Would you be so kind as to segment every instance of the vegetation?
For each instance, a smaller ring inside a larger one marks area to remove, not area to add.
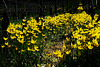
[[[20,22],[15,24],[10,22],[10,23],[7,29],[8,35],[8,37],[7,38],[3,37],[4,41],[5,39],[5,44],[1,45],[2,50],[9,50],[4,53],[1,53],[0,58],[1,62],[1,66],[8,67],[20,66],[25,67],[37,67],[35,66],[42,67],[42,66],[49,67],[53,67],[51,66],[58,67],[65,67],[63,66],[69,67],[73,65],[75,67],[79,66],[83,66],[87,65],[89,67],[93,65],[98,66],[100,66],[100,64],[98,64],[100,61],[100,57],[99,57],[95,60],[97,63],[93,62],[96,64],[91,63],[89,64],[85,63],[86,60],[86,62],[91,61],[92,56],[93,55],[97,55],[99,56],[100,52],[99,41],[100,43],[100,30],[99,32],[100,26],[100,21],[97,21],[99,15],[97,14],[94,15],[94,19],[84,11],[81,11],[84,9],[81,7],[78,8],[78,13],[72,14],[68,13],[62,14],[60,14],[57,16],[50,17],[52,16],[39,17],[39,22],[37,22],[33,17],[29,17],[31,18],[27,20],[26,17],[21,21]],[[59,46],[57,46],[62,48],[60,49],[55,49],[47,50],[51,48],[51,47],[55,47],[59,44]],[[62,43],[60,44],[58,43]],[[93,52],[94,51],[96,52]]]

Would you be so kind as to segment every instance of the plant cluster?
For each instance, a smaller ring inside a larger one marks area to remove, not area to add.
[[[60,14],[57,16],[55,16],[51,17],[51,16],[39,17],[39,22],[38,22],[32,17],[30,17],[30,20],[24,19],[23,19],[22,23],[14,24],[15,23],[10,23],[9,27],[7,28],[8,36],[6,39],[4,36],[5,44],[5,45],[0,46],[3,48],[6,46],[10,47],[14,47],[15,50],[19,52],[18,53],[26,55],[26,53],[30,53],[29,54],[28,56],[35,55],[35,57],[39,57],[37,59],[38,59],[37,64],[43,64],[43,62],[39,62],[39,60],[44,60],[43,54],[44,47],[46,47],[46,43],[50,41],[51,42],[52,40],[56,41],[60,41],[59,36],[57,35],[61,34],[65,36],[67,38],[63,39],[63,45],[62,50],[57,50],[53,51],[53,55],[54,54],[59,58],[66,58],[63,56],[68,55],[70,55],[73,59],[77,59],[77,57],[81,55],[81,51],[87,50],[90,49],[90,50],[94,48],[92,47],[99,47],[100,33],[99,28],[100,30],[100,21],[97,22],[98,16],[98,14],[95,14],[94,19],[84,11],[83,12],[75,14],[66,13],[64,14]],[[49,62],[53,62],[52,61],[48,61],[47,65],[50,67]],[[33,60],[34,63],[35,59],[31,59]],[[44,55],[48,56],[47,54]],[[79,8],[82,9],[82,8],[83,7]],[[50,54],[49,56],[51,56]]]

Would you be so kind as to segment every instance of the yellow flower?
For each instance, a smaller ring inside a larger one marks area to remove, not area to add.
[[[100,23],[100,20],[97,22]]]
[[[4,40],[7,40],[8,38],[3,37]]]
[[[78,50],[79,48],[80,50],[84,48],[82,46],[78,46]]]
[[[80,6],[76,9],[81,10],[83,10],[83,8],[84,7]]]
[[[22,49],[21,52],[25,52],[26,51]]]
[[[66,53],[68,56],[71,52],[71,50],[67,50]]]
[[[18,50],[17,46],[16,49],[17,50]]]
[[[16,33],[15,35],[18,37],[19,35]]]
[[[27,20],[23,19],[23,23],[24,22]]]
[[[77,59],[77,57],[73,57],[73,59]]]
[[[28,47],[27,50],[30,51],[32,50]]]
[[[61,53],[62,52],[58,53],[58,57],[63,58],[63,54],[62,56]]]
[[[30,45],[30,43],[27,44]]]
[[[26,34],[26,36],[29,36],[29,34]]]
[[[36,45],[34,45],[34,49],[37,51],[39,51],[38,46]]]
[[[12,39],[17,38],[14,36],[10,35],[11,40]]]
[[[90,27],[94,27],[95,26],[91,23],[89,23],[88,26],[88,27],[92,28]]]
[[[4,48],[6,46],[3,45],[0,47]]]
[[[34,52],[35,51],[33,48],[30,50]]]
[[[7,32],[8,32],[12,34],[16,33],[15,32],[15,28],[13,27],[9,27],[7,28]]]
[[[47,63],[45,67],[52,67],[50,66],[52,65]]]
[[[53,50],[53,54],[58,55],[58,51],[57,49],[55,53]]]
[[[66,48],[64,40],[63,41],[63,50],[62,48],[63,52]]]
[[[30,43],[35,44],[37,40],[35,42],[32,38],[31,41],[32,42]]]
[[[59,49],[58,56],[58,57],[63,58],[63,55],[61,55],[61,51]]]
[[[24,37],[25,36],[21,35],[17,37],[20,38],[24,39]]]
[[[84,42],[85,42],[86,38],[86,36],[83,36],[81,37]]]
[[[77,40],[77,44],[79,45],[83,44],[82,43],[81,44],[79,40]]]
[[[75,43],[74,46],[71,42],[71,47],[74,48],[78,47],[77,46]]]
[[[93,49],[93,46],[89,45],[88,46],[89,49]]]
[[[26,33],[26,30],[23,29],[23,33],[27,34]]]
[[[23,37],[22,39],[17,38],[18,41],[23,44],[25,42]]]
[[[95,42],[94,46],[99,47],[99,46],[98,42],[97,45]]]
[[[41,67],[41,65],[38,65],[38,67]]]
[[[8,47],[11,47],[13,45],[8,45]]]
[[[42,19],[40,17],[37,19]]]
[[[27,28],[29,27],[24,27],[25,30],[29,29]]]
[[[90,44],[92,44],[89,40],[88,44],[85,45],[90,49],[93,49],[93,46]]]
[[[66,37],[66,39],[68,42],[70,38]]]
[[[8,45],[8,42],[5,42],[5,45]]]
[[[52,32],[55,33],[55,31]]]
[[[51,30],[52,32],[52,29],[48,29]]]
[[[79,3],[79,5],[82,5],[82,3]]]
[[[51,53],[49,54],[46,55],[49,56],[54,55]]]
[[[88,45],[91,45],[91,42],[89,40]]]
[[[97,15],[96,13],[94,16],[94,19],[99,17],[98,13]]]
[[[93,39],[92,42],[98,44],[98,43],[97,39]]]
[[[20,31],[19,30],[20,34],[24,34],[22,33],[24,32]]]
[[[53,51],[53,54],[57,55],[58,57],[63,58],[63,55],[61,55],[61,51],[60,50],[56,50],[56,52]]]
[[[41,25],[41,20],[39,20],[39,25]]]
[[[22,25],[25,25],[25,23],[22,23]]]
[[[42,34],[42,36],[45,36],[47,34]]]

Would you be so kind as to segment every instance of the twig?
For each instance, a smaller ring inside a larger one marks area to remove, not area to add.
[[[6,8],[7,10],[7,6],[4,0],[2,1],[4,2]]]
[[[3,1],[4,3],[6,8],[7,14],[8,15],[8,8],[4,0]],[[10,17],[8,17],[8,18],[9,18]]]

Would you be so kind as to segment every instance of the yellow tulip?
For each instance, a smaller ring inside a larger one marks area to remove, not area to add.
[[[27,20],[23,19],[23,23],[24,22]]]
[[[28,47],[27,50],[30,51],[32,50]]]
[[[67,50],[66,53],[68,56],[71,52],[71,50]]]
[[[3,45],[0,47],[4,48],[6,46]]]
[[[21,52],[25,52],[26,51],[22,49]]]
[[[8,45],[8,47],[11,47],[13,45]]]
[[[84,48],[82,46],[78,46],[78,50],[79,48],[80,50]]]
[[[10,35],[11,40],[12,39],[17,38],[14,36]]]
[[[8,45],[8,42],[5,42],[5,45]]]
[[[77,59],[77,57],[73,57],[73,59]]]
[[[37,40],[35,42],[32,38],[31,41],[32,42],[30,43],[35,44]]]
[[[7,40],[8,38],[3,37],[4,40]]]
[[[36,45],[34,45],[34,49],[37,51],[39,51],[38,46]]]
[[[17,50],[18,50],[17,46],[16,49]]]
[[[89,49],[93,49],[93,46],[89,45],[88,46]]]

